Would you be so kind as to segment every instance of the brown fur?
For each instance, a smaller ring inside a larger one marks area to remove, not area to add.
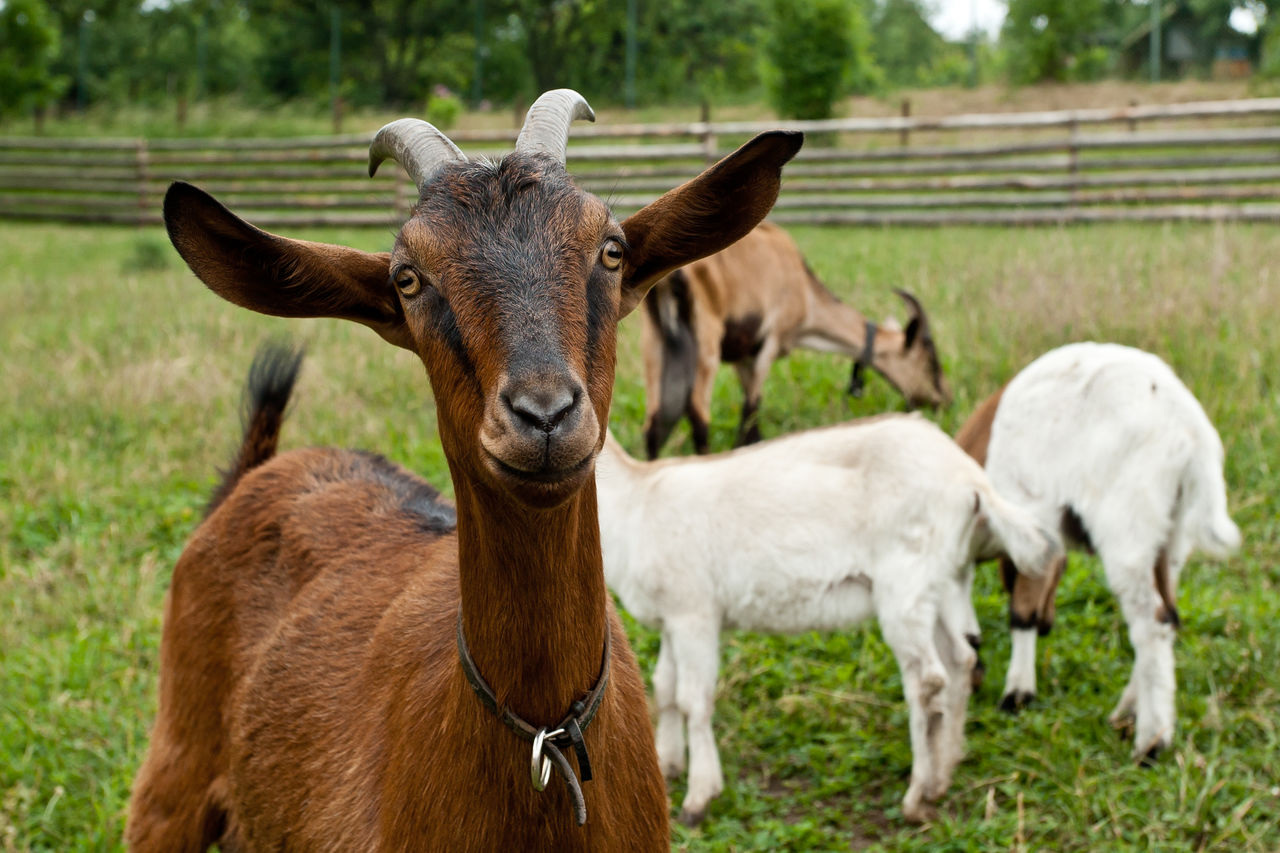
[[[592,468],[569,466],[555,455],[588,434],[596,452],[603,441],[612,385],[616,322],[660,274],[741,237],[767,212],[777,194],[780,168],[799,148],[798,134],[767,134],[618,226],[599,201],[578,191],[550,160],[516,156],[496,166],[457,164],[438,177],[387,256],[291,240],[259,232],[194,187],[174,185],[166,199],[166,221],[176,248],[212,290],[252,310],[287,316],[341,316],[369,325],[386,339],[419,353],[434,387],[441,437],[456,492],[456,530],[449,528],[449,509],[421,479],[374,456],[330,449],[297,450],[233,473],[225,498],[196,530],[176,566],[165,607],[158,711],[147,756],[135,781],[126,835],[138,851],[237,850],[667,850],[667,802],[650,731],[642,678],[604,585]],[[502,703],[534,725],[555,724],[596,681],[605,631],[612,635],[611,681],[586,737],[595,777],[583,787],[589,819],[577,827],[565,786],[558,776],[539,794],[529,784],[530,747],[485,710],[464,680],[453,640],[460,610],[475,663]],[[502,458],[522,464],[528,440],[509,412],[501,422],[504,388],[536,388],[579,380],[584,401],[556,441],[532,429],[553,475],[538,481],[502,473]],[[625,231],[624,267],[611,275],[596,263],[602,241]],[[410,266],[429,282],[413,297],[399,295],[390,279]]]
[[[709,424],[712,387],[720,361],[734,363],[744,390],[744,408],[739,442],[754,434],[748,423],[759,409],[762,386],[773,361],[800,347],[860,357],[865,344],[866,317],[833,296],[812,273],[791,237],[776,225],[763,223],[728,249],[682,268],[683,289],[679,295],[690,303],[678,313],[684,315],[697,350],[686,399],[674,401],[662,383],[671,381],[670,371],[664,372],[665,349],[659,310],[643,312],[642,329],[646,390],[646,438],[652,458],[680,417],[687,415],[693,423]],[[883,374],[914,405],[947,405],[951,395],[943,377],[925,314],[913,296],[901,294],[913,316],[906,329],[880,328],[874,342],[872,367]],[[654,302],[675,298],[671,282],[661,282],[647,298]],[[699,453],[707,452],[705,440],[694,444]]]
[[[992,425],[1006,385],[982,402],[964,423],[955,436],[956,443],[981,466],[985,466]]]
[[[1056,591],[1066,565],[1065,555],[1044,577],[1036,578],[1018,573],[1011,560],[1003,553],[1000,557],[1001,575],[1004,587],[1009,596],[1009,620],[1011,627],[1017,629],[1036,628],[1041,635],[1048,634],[1056,617]],[[985,467],[992,427],[1002,398],[1008,383],[983,401],[962,425],[955,437],[956,443],[981,465]]]

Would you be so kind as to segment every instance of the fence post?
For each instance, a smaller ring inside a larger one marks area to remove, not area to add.
[[[708,101],[704,100],[701,107],[701,121],[703,125],[703,132],[701,138],[704,159],[709,163],[717,162],[717,139],[710,121],[710,105]]]
[[[402,169],[397,169],[394,188],[392,220],[393,226],[403,222],[411,206],[407,192],[407,173]]]
[[[1068,175],[1070,179],[1069,200],[1069,209],[1075,209],[1077,202],[1077,197],[1079,190],[1078,180],[1079,164],[1078,133],[1078,122],[1073,118],[1068,125]]]
[[[900,147],[904,148],[908,147],[909,141],[909,129],[905,126],[901,128],[899,136]],[[911,100],[904,98],[901,102],[901,116],[905,119],[909,118],[911,114]]]
[[[147,211],[149,204],[148,186],[149,182],[149,151],[146,138],[137,138],[135,148],[135,163],[138,186],[138,201],[137,224],[141,226],[145,225],[147,220]]]

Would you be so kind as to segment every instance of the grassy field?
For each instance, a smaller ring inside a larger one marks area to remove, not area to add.
[[[953,431],[977,402],[1037,354],[1067,341],[1104,338],[1141,346],[1165,356],[1202,401],[1226,442],[1230,506],[1246,537],[1242,553],[1220,565],[1192,560],[1180,591],[1178,731],[1174,748],[1149,770],[1128,761],[1129,744],[1104,722],[1128,675],[1132,655],[1114,603],[1093,560],[1074,557],[1059,597],[1059,625],[1041,648],[1039,701],[1017,718],[996,710],[1009,649],[995,568],[980,571],[978,595],[989,677],[970,704],[969,753],[932,826],[908,826],[898,810],[911,764],[900,678],[875,628],[826,636],[725,635],[716,727],[728,784],[701,829],[674,828],[676,848],[692,850],[1280,850],[1280,638],[1280,458],[1280,243],[1271,227],[1170,225],[1031,230],[796,230],[797,239],[829,286],[878,318],[901,311],[889,288],[908,287],[928,305],[957,401],[936,420]],[[59,228],[5,224],[0,236],[0,850],[105,850],[119,848],[125,802],[152,718],[161,604],[172,565],[238,435],[237,406],[252,351],[267,336],[288,334],[309,344],[310,351],[284,444],[330,443],[378,449],[448,488],[429,389],[419,364],[363,328],[332,321],[285,321],[259,317],[219,301],[193,279],[157,231]],[[900,407],[885,382],[873,378],[862,401],[844,397],[848,361],[798,354],[777,365],[766,389],[762,421],[767,435]],[[637,450],[642,409],[637,328],[625,322],[612,423],[622,442]],[[729,446],[739,403],[735,379],[724,369],[718,384],[713,446]],[[385,232],[304,234],[379,250],[392,238]],[[633,627],[632,638],[646,670],[656,658],[656,634]]]

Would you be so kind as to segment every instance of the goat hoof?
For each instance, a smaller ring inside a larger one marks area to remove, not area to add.
[[[905,819],[914,823],[928,823],[936,820],[938,815],[936,809],[930,805],[925,803],[921,803],[910,807],[904,806],[903,811]]]
[[[680,764],[674,763],[663,763],[661,767],[664,778],[671,780],[676,780],[684,773],[684,767]]]
[[[1000,705],[1000,710],[1010,713],[1017,713],[1032,703],[1035,698],[1035,692],[1016,690],[1005,695],[1002,699]]]
[[[1149,768],[1154,767],[1158,760],[1160,754],[1168,745],[1162,738],[1157,738],[1149,743],[1145,749],[1135,749],[1134,757],[1138,765],[1142,767]]]
[[[707,809],[705,806],[699,810],[682,809],[679,817],[679,821],[686,826],[691,828],[699,826],[706,818]]]

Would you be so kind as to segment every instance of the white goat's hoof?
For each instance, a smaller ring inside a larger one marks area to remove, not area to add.
[[[904,800],[903,809],[904,817],[909,821],[916,823],[927,823],[937,819],[937,812],[934,807],[919,800],[910,806]]]
[[[949,776],[943,779],[938,780],[926,786],[924,797],[925,801],[931,803],[936,802],[942,798],[950,786],[951,780]]]
[[[700,808],[695,810],[688,807],[682,808],[679,817],[679,821],[686,826],[691,827],[697,827],[706,819],[707,807],[705,805]]]

